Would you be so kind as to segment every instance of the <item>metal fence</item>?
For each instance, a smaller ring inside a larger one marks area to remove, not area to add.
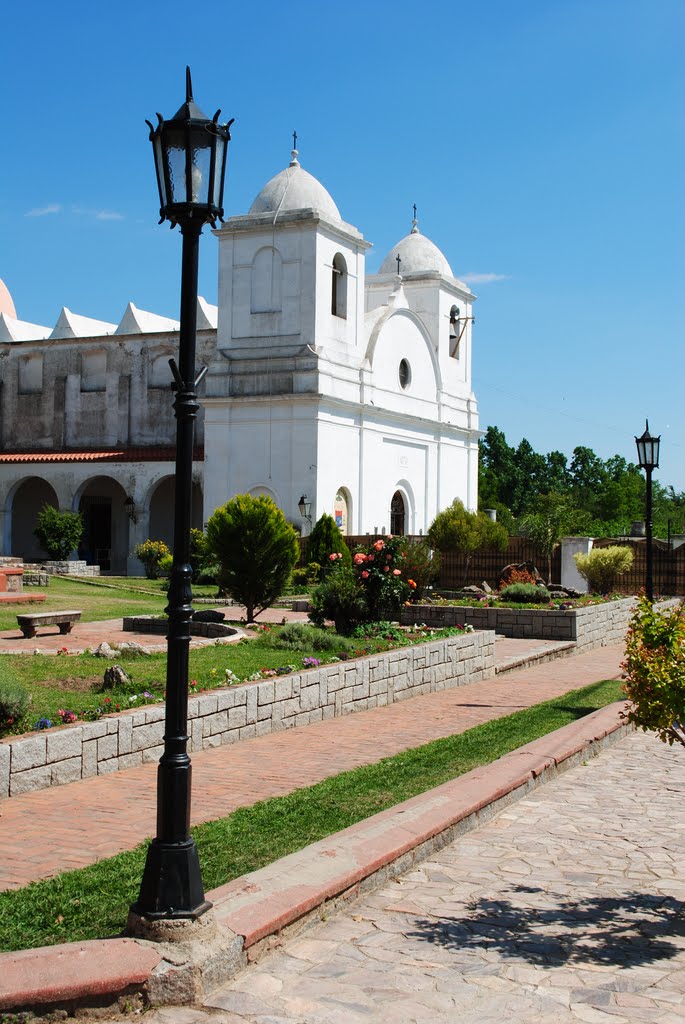
[[[671,547],[668,543],[660,540],[654,540],[652,545],[653,563],[653,585],[655,594],[666,596],[680,596],[685,594],[685,545],[675,548]],[[630,570],[620,577],[616,586],[617,593],[636,594],[645,586],[646,574],[646,542],[644,538],[624,538],[618,539],[602,538],[595,541],[593,547],[598,548],[610,546],[627,546],[633,551],[633,562]]]

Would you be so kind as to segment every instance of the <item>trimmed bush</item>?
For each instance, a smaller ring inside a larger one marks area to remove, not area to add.
[[[46,503],[38,514],[34,534],[42,547],[47,553],[50,559],[59,560],[66,560],[79,543],[83,532],[83,521],[79,512],[62,511]]]
[[[270,646],[306,653],[313,651],[319,653],[350,649],[354,646],[331,631],[301,622],[292,622],[281,627],[277,632],[272,632],[252,642],[259,644],[261,642]]]
[[[153,540],[149,539],[135,547],[134,552],[135,557],[143,564],[147,579],[157,579],[160,574],[160,564],[163,558],[172,556],[170,550],[166,544],[160,540]]]
[[[269,497],[243,494],[235,497],[214,512],[207,523],[206,533],[208,553],[219,562],[219,587],[246,607],[246,622],[252,623],[256,615],[271,605],[283,592],[299,555],[299,542],[296,534],[281,511]]]
[[[355,572],[352,568],[341,564],[333,568],[315,590],[311,596],[309,618],[316,626],[322,626],[327,619],[334,621],[337,632],[341,635],[348,635],[360,624],[369,620],[370,615],[365,591],[361,588]]]
[[[529,583],[513,583],[503,588],[500,592],[499,596],[501,600],[510,601],[520,603],[546,603],[550,601],[551,597],[550,593],[545,587]]]
[[[17,725],[25,717],[31,702],[30,694],[22,687],[15,684],[0,682],[0,732],[5,732]]]
[[[610,546],[602,548],[595,548],[587,554],[577,553],[574,557],[579,574],[587,581],[590,592],[604,595],[610,593],[614,589],[618,577],[629,570],[633,562],[633,554],[630,548],[623,546]]]

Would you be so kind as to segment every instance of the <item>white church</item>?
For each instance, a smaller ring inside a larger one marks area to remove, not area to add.
[[[219,229],[218,308],[198,299],[198,366],[209,367],[201,388],[194,463],[193,523],[200,528],[215,509],[237,493],[268,494],[303,533],[324,511],[334,516],[345,534],[426,532],[436,514],[457,496],[471,510],[477,509],[478,410],[471,384],[473,292],[454,276],[445,255],[416,225],[391,249],[375,275],[365,275],[368,243],[357,228],[343,220],[330,193],[301,166],[294,149],[288,166],[264,185],[245,215],[231,217]],[[81,511],[86,526],[79,556],[114,574],[143,572],[132,551],[145,538],[172,540],[175,426],[168,360],[178,352],[178,322],[128,305],[118,325],[62,311],[52,329],[18,319],[10,294],[0,280],[0,553],[33,560],[45,557],[33,535],[37,513],[44,504]],[[311,506],[310,519],[303,519],[298,506],[303,496]]]

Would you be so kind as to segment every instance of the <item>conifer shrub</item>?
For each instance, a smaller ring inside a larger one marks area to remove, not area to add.
[[[299,541],[293,528],[287,521],[283,513],[269,497],[243,494],[235,496],[211,515],[206,528],[207,549],[211,557],[215,558],[219,566],[219,587],[227,594],[246,607],[246,622],[252,623],[256,615],[271,605],[283,592],[299,555]]]
[[[502,589],[499,596],[501,600],[522,603],[546,603],[550,601],[551,596],[546,587],[541,586],[529,583],[523,583],[519,582],[510,584]]]
[[[577,553],[574,557],[579,574],[585,579],[588,585],[590,592],[604,595],[610,593],[615,587],[618,577],[629,570],[633,561],[633,554],[630,548],[623,546],[610,546],[602,548],[595,548],[587,554]]]
[[[334,519],[324,512],[314,526],[307,542],[307,557],[309,565],[317,563],[319,567],[318,580],[322,579],[324,574],[338,561],[347,566],[352,564],[351,555],[341,532]]]
[[[292,622],[284,625],[276,632],[272,632],[254,642],[258,644],[262,642],[271,646],[306,653],[313,651],[318,653],[352,649],[353,645],[331,631],[301,622]]]

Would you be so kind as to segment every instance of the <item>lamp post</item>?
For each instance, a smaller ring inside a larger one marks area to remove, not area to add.
[[[638,454],[639,467],[646,472],[646,567],[646,594],[649,601],[653,603],[653,562],[652,539],[652,471],[659,466],[660,436],[654,438],[650,433],[647,420],[644,434],[635,438]]]
[[[160,224],[167,219],[172,227],[179,224],[183,238],[179,354],[178,364],[170,358],[175,398],[173,405],[177,424],[175,481],[173,561],[169,590],[164,751],[158,769],[156,837],[150,843],[137,902],[131,912],[146,919],[196,919],[212,906],[205,899],[196,846],[190,834],[191,766],[187,750],[188,663],[192,609],[190,542],[194,424],[199,406],[195,390],[207,369],[196,375],[195,363],[199,238],[204,225],[223,218],[222,199],[227,147],[232,121],[225,125],[218,124],[219,111],[209,120],[193,101],[190,69],[186,68],[186,100],[174,117],[165,121],[159,113],[157,128],[147,121],[153,147],[160,201]]]

